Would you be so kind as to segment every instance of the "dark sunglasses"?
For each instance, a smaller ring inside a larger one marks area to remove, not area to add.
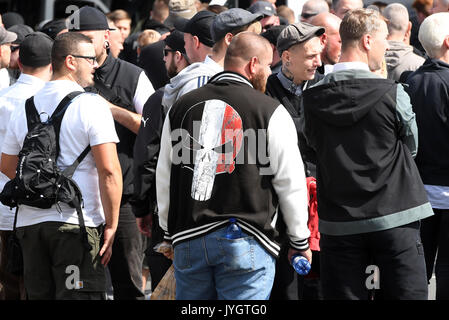
[[[10,46],[10,48],[11,52],[15,52],[16,50],[20,49],[20,46]]]
[[[164,56],[167,56],[169,52],[175,52],[178,50],[168,49],[164,49],[163,52],[164,52]]]

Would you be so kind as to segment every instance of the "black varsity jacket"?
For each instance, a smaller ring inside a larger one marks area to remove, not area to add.
[[[307,207],[307,195],[304,171],[298,146],[295,126],[290,115],[279,102],[254,89],[249,81],[239,74],[226,71],[213,76],[207,85],[183,95],[173,106],[166,117],[162,133],[161,148],[156,173],[156,183],[160,225],[166,234],[166,239],[172,240],[174,246],[184,241],[201,236],[226,226],[230,217],[235,217],[242,230],[253,237],[271,254],[276,257],[280,248],[274,239],[277,234],[275,227],[279,205],[286,225],[291,247],[301,250],[307,249],[310,232],[307,227],[308,214]]]

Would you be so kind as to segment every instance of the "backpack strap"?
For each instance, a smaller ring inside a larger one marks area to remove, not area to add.
[[[79,91],[75,91],[66,95],[61,101],[51,116],[49,120],[53,125],[55,130],[55,134],[57,141],[57,155],[59,155],[59,136],[62,119],[67,109],[71,102],[71,100],[83,92]]]
[[[40,123],[40,117],[36,109],[34,102],[34,97],[32,96],[26,100],[25,107],[27,122],[28,131],[29,131],[33,128],[35,124]]]
[[[50,120],[55,130],[57,150],[57,155],[59,155],[60,148],[59,143],[59,139],[60,129],[63,117],[68,107],[73,99],[77,96],[84,92],[76,91],[70,93],[64,97],[55,110],[51,116]],[[75,206],[77,212],[83,246],[89,251],[92,249],[88,241],[88,237],[84,219],[81,207],[80,199],[76,196],[71,203]],[[72,178],[74,172],[80,163],[91,149],[89,144],[84,150],[77,158],[72,165],[66,168],[61,174],[67,177]]]

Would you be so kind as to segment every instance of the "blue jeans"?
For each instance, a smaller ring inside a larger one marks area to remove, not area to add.
[[[252,236],[242,233],[242,238],[230,240],[224,237],[226,228],[222,228],[201,237],[183,242],[174,247],[174,263],[176,283],[176,300],[247,300],[251,299],[258,300],[267,300],[270,295],[275,273],[275,260]]]

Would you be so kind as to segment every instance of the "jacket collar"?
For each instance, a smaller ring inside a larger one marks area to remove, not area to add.
[[[441,60],[431,58],[427,58],[423,65],[423,66],[435,68],[436,67],[440,69],[445,69],[449,68],[449,64],[446,63]]]
[[[115,64],[116,59],[109,53],[103,64],[96,69],[95,74],[100,80],[104,80],[104,76],[108,74],[112,71]]]
[[[219,73],[212,77],[209,81],[211,83],[225,81],[233,81],[243,83],[253,88],[253,86],[247,78],[240,74],[235,72],[229,71],[224,71]]]

